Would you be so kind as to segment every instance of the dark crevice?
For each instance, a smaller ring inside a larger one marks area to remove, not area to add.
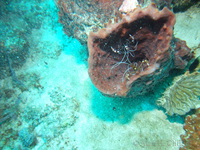
[[[137,20],[130,23],[125,23],[121,25],[104,39],[102,39],[98,38],[94,40],[95,45],[97,45],[101,50],[106,52],[106,54],[109,54],[110,59],[111,57],[115,62],[111,65],[113,65],[112,68],[114,68],[121,65],[126,65],[125,69],[129,68],[131,68],[127,70],[132,70],[132,72],[135,72],[134,69],[138,71],[142,71],[147,67],[149,66],[149,60],[152,60],[155,45],[154,42],[157,35],[160,31],[164,24],[167,22],[168,18],[166,17],[161,18],[157,20],[153,20],[150,16],[146,16],[142,18]],[[103,57],[108,57],[108,55],[103,55],[105,56],[100,56]],[[150,48],[149,44],[150,42],[151,46]]]
[[[138,41],[138,45],[147,39],[145,37],[145,39],[143,38],[142,40],[134,39],[134,42],[131,42],[132,38],[131,40],[130,35],[134,36],[138,31],[144,28],[147,28],[147,30],[154,34],[158,34],[160,30],[167,21],[167,18],[162,18],[158,20],[153,20],[148,16],[145,17],[140,19],[139,19],[129,24],[126,23],[122,25],[122,27],[119,31],[111,33],[106,39],[97,39],[93,42],[98,43],[101,50],[109,52],[114,54],[114,53],[111,48],[112,46],[114,49],[118,49],[118,51],[123,51],[123,45],[127,45],[131,47],[135,46]],[[124,34],[123,32],[125,29],[126,33]]]

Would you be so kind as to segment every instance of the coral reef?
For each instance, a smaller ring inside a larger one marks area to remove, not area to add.
[[[196,113],[192,115],[187,116],[185,120],[184,131],[185,129],[186,133],[185,135],[181,135],[181,138],[184,144],[184,147],[181,147],[180,150],[199,150],[200,148],[200,109],[199,107],[196,111]]]
[[[165,7],[172,9],[176,11],[182,11],[191,6],[195,4],[199,0],[183,0],[185,1],[179,0],[144,0],[114,0],[116,1],[110,0],[88,0],[87,2],[79,0],[56,0],[57,6],[59,10],[59,19],[60,23],[62,23],[64,28],[64,32],[69,36],[72,36],[79,40],[82,44],[86,44],[87,38],[87,37],[91,31],[95,31],[99,28],[105,27],[104,26],[105,22],[113,21],[114,19],[119,20],[120,18],[121,12],[128,12],[130,11],[137,6],[144,7],[148,5],[152,2],[156,4],[159,9],[163,9]],[[109,19],[114,18],[111,20]]]
[[[58,8],[59,8],[59,19],[60,23],[62,23],[64,27],[64,31],[68,36],[72,36],[79,40],[82,44],[86,44],[87,38],[89,34],[90,31],[95,31],[99,28],[103,27],[105,22],[109,22],[110,18],[114,18],[118,12],[119,7],[122,3],[121,0],[114,0],[116,1],[110,0],[90,0],[86,2],[81,0],[56,0]]]
[[[184,134],[183,125],[179,123],[173,123],[167,120],[166,116],[163,111],[154,110],[155,106],[152,98],[154,98],[153,94],[140,97],[133,99],[109,98],[102,95],[93,87],[88,77],[87,65],[83,64],[81,52],[84,53],[73,38],[68,38],[62,31],[62,26],[58,23],[57,12],[54,1],[50,0],[45,1],[43,0],[21,1],[17,0],[8,0],[5,2],[12,1],[12,3],[6,6],[10,8],[15,7],[16,14],[20,13],[19,18],[26,17],[31,30],[27,30],[26,38],[29,40],[29,56],[25,63],[19,70],[15,70],[17,78],[24,83],[29,89],[25,91],[21,90],[11,82],[11,76],[0,80],[0,110],[3,114],[3,121],[0,132],[0,149],[5,150],[25,150],[29,149],[36,150],[48,150],[57,149],[61,150],[65,149],[74,150],[113,149],[122,150],[142,150],[146,149],[151,150],[160,149],[177,150],[181,144],[180,134]],[[20,94],[20,101],[21,101],[16,113],[18,117],[10,119],[7,112],[9,111],[13,112],[12,106],[16,108],[15,101]],[[42,19],[42,26],[38,27],[34,22],[35,20],[40,25]],[[191,34],[191,39],[195,38],[195,34]],[[0,10],[0,14],[5,12]],[[8,22],[12,20],[8,17]],[[16,23],[16,27],[21,24]],[[86,3],[91,0],[83,1]],[[153,111],[145,111],[153,109]],[[23,129],[29,129],[29,131]]]
[[[138,0],[139,4],[143,6],[145,6],[149,4],[150,3],[154,3],[159,7],[157,8],[161,9],[165,7],[170,8],[168,9],[173,9],[174,12],[178,12],[187,10],[189,8],[193,5],[194,5],[199,1],[197,0]]]
[[[185,74],[181,76],[176,78],[173,85],[167,89],[164,93],[163,97],[160,98],[157,102],[158,105],[164,107],[169,115],[177,114],[182,115],[183,115],[190,111],[190,109],[192,109],[200,107],[200,101],[198,97],[199,95],[200,97],[200,74],[199,72],[195,72],[190,74],[187,72]]]
[[[89,74],[94,84],[101,92],[110,96],[124,96],[131,97],[143,94],[169,74],[169,71],[174,68],[183,69],[187,64],[187,63],[193,56],[186,44],[178,39],[172,38],[173,30],[173,26],[175,22],[175,15],[165,7],[162,11],[158,11],[153,4],[144,9],[136,8],[134,11],[124,15],[121,22],[117,23],[111,24],[95,33],[91,32],[88,39],[89,57],[88,61],[89,63]]]

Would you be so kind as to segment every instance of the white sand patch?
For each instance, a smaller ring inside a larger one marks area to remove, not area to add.
[[[136,115],[133,120],[129,124],[123,125],[116,123],[109,123],[103,122],[95,118],[88,115],[80,117],[82,121],[77,123],[77,130],[76,137],[78,149],[85,150],[127,150],[131,150],[135,149],[140,150],[158,150],[162,149],[171,150],[178,150],[182,143],[179,135],[184,133],[184,131],[181,124],[175,123],[171,123],[166,120],[166,115],[161,111],[155,110],[153,111],[141,112]]]
[[[191,48],[193,48],[197,47],[200,43],[200,9],[196,7],[191,7],[188,11],[181,13],[177,13],[176,16],[176,20],[177,20],[175,25],[174,32],[175,37],[179,38],[186,41],[187,45]],[[200,54],[200,47],[198,50],[199,56]]]

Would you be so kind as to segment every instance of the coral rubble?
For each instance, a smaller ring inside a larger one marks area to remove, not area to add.
[[[185,146],[179,149],[182,150],[199,150],[200,148],[200,109],[199,107],[196,111],[196,113],[190,116],[187,116],[185,120],[185,124],[184,129],[186,132],[186,134],[185,135],[181,135],[181,138]]]
[[[195,72],[191,74],[190,75],[187,71],[186,74],[182,75],[181,77],[177,77],[175,80],[173,85],[166,90],[163,96],[158,101],[157,99],[157,104],[165,108],[166,109],[168,114],[171,115],[176,114],[183,115],[190,111],[190,109],[192,109],[200,107],[200,101],[198,97],[199,95],[200,97],[200,74],[199,72]]]
[[[89,57],[89,74],[94,84],[101,92],[110,96],[134,96],[143,94],[147,91],[162,79],[167,76],[170,70],[174,68],[183,69],[187,64],[188,60],[190,60],[193,55],[185,43],[172,37],[175,20],[175,15],[165,7],[161,12],[153,4],[143,9],[136,7],[134,11],[124,15],[121,22],[117,23],[111,24],[95,33],[91,32],[88,39]]]

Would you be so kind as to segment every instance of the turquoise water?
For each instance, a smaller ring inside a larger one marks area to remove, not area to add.
[[[155,89],[143,96],[132,98],[113,98],[102,95],[91,82],[87,72],[88,68],[87,60],[88,54],[86,45],[82,45],[78,40],[72,37],[68,37],[63,31],[62,26],[58,21],[58,10],[53,0],[44,1],[40,0],[26,1],[10,0],[6,2],[0,2],[1,6],[0,17],[0,43],[1,51],[0,102],[0,149],[5,150],[9,150],[13,149],[18,150],[24,149],[45,150],[63,149],[66,150],[90,150],[138,149],[148,150],[148,146],[144,142],[146,138],[150,143],[150,149],[160,149],[150,140],[155,134],[157,142],[163,142],[168,149],[178,149],[178,145],[166,146],[172,136],[174,136],[173,142],[180,142],[179,134],[184,133],[182,128],[185,116],[167,116],[164,114],[165,110],[157,106],[155,102],[169,85],[164,86],[158,85]],[[171,77],[166,79],[166,84],[172,81]],[[162,128],[158,129],[159,125]]]

